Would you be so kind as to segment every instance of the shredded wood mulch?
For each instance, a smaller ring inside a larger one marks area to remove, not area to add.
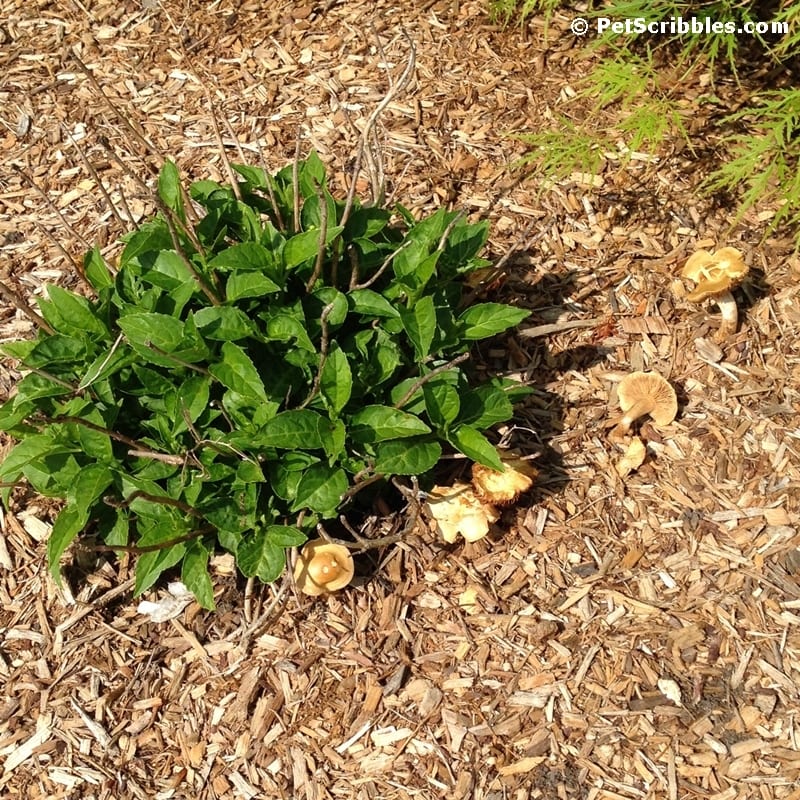
[[[131,565],[74,549],[65,592],[56,589],[45,567],[45,541],[57,507],[16,490],[13,510],[0,519],[0,795],[10,798],[546,798],[686,798],[798,800],[800,774],[800,269],[789,239],[761,237],[773,209],[757,209],[731,230],[732,208],[695,192],[698,164],[684,148],[622,161],[611,153],[602,174],[550,185],[510,168],[525,148],[509,134],[538,129],[559,112],[581,113],[572,85],[592,64],[579,59],[566,17],[520,29],[491,26],[481,2],[394,2],[376,14],[374,2],[348,0],[296,5],[219,1],[214,3],[2,0],[0,7],[0,278],[30,301],[51,281],[76,288],[82,251],[97,240],[112,259],[117,237],[149,213],[153,171],[166,153],[192,178],[226,178],[213,115],[230,158],[280,168],[292,160],[297,136],[330,164],[335,186],[345,188],[361,126],[408,63],[410,42],[416,46],[415,76],[382,113],[379,124],[389,196],[421,215],[445,204],[491,220],[496,259],[527,230],[528,246],[509,260],[507,278],[493,293],[532,309],[528,329],[481,347],[475,358],[490,373],[517,376],[536,390],[501,436],[537,459],[541,479],[520,506],[506,512],[495,534],[473,545],[445,546],[427,529],[360,566],[355,587],[314,602],[295,595],[289,586],[246,587],[223,556],[213,564],[218,612],[208,615],[189,602],[175,618],[158,624],[136,611]],[[669,285],[691,252],[721,246],[739,247],[755,275],[738,294],[740,332],[721,346],[713,341],[718,311],[676,300]],[[606,436],[619,415],[614,386],[632,370],[657,370],[679,390],[680,414],[666,429],[643,424],[647,461],[623,479],[614,468],[623,454]],[[31,334],[32,322],[9,303],[0,308],[0,341]],[[6,397],[18,375],[7,360],[0,369],[0,396]],[[699,125],[696,145],[714,149]]]

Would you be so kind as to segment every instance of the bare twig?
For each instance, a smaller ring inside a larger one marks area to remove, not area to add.
[[[91,422],[80,417],[68,416],[59,416],[52,418],[45,418],[45,422],[59,424],[76,424],[106,435],[115,440],[127,445],[132,448],[144,453],[160,455],[146,447],[140,442],[125,435]]]
[[[177,232],[176,217],[168,207],[156,195],[156,202],[163,215],[169,231],[175,251],[191,274],[201,290],[206,296],[212,304],[218,306],[222,304],[222,301],[207,284],[201,275],[191,263],[182,246],[178,238]],[[189,233],[189,229],[184,226],[182,226],[184,232]],[[194,245],[194,234],[190,235]]]
[[[403,533],[399,531],[394,532],[390,534],[372,539],[362,537],[349,524],[343,516],[340,516],[340,521],[350,534],[354,536],[355,541],[344,540],[333,537],[326,531],[322,523],[317,523],[317,530],[321,537],[331,543],[339,545],[358,552],[362,552],[387,546],[396,543],[402,539]]]
[[[51,335],[55,333],[54,329],[38,314],[28,307],[28,305],[9,287],[4,282],[0,281],[0,296],[6,301],[10,303],[35,324],[35,325]]]
[[[84,268],[66,249],[58,239],[58,238],[43,226],[36,222],[33,223],[36,229],[52,242],[65,258],[71,265],[85,286],[94,291],[92,286],[86,277]]]
[[[437,251],[443,251],[447,240],[447,239],[454,228],[464,216],[464,212],[460,210],[445,229],[441,237],[437,247]]]
[[[394,408],[401,409],[421,387],[434,377],[469,359],[469,353],[463,353],[450,361],[432,370],[419,378],[409,389],[397,403],[395,403]]]
[[[327,320],[334,307],[334,303],[332,302],[323,308],[320,318],[321,331],[320,348],[320,359],[318,368],[309,394],[299,408],[305,408],[312,401],[319,391],[321,381],[321,377],[327,358],[330,341]]]
[[[203,367],[191,363],[181,359],[151,343],[144,345],[158,355],[176,364],[191,370],[210,377],[208,370]]]
[[[363,158],[368,151],[370,139],[374,127],[382,112],[387,108],[399,91],[403,89],[410,79],[416,63],[416,45],[404,30],[403,32],[410,48],[408,61],[403,72],[398,80],[390,86],[384,97],[369,116],[362,132],[353,170],[351,184],[349,189],[345,206],[340,224],[344,225],[348,219],[353,206],[357,179]],[[383,193],[382,178],[375,172],[383,169],[377,164],[373,164],[373,168],[370,172],[374,205],[380,205]]]
[[[122,113],[106,94],[93,75],[73,49],[72,56],[80,69],[89,81],[95,91],[102,99],[126,130],[150,153],[162,161],[163,157],[156,146],[151,143],[144,134],[135,124],[133,115]],[[154,175],[158,173],[158,169],[145,161],[146,166]]]
[[[536,241],[544,236],[544,230],[540,230],[538,234],[532,238],[528,239],[529,234],[532,228],[537,224],[538,220],[533,219],[526,227],[517,239],[500,259],[491,271],[461,302],[461,306],[467,306],[471,304],[481,291],[484,286],[488,286],[502,274],[506,264],[512,256],[524,248],[528,248]]]
[[[87,388],[94,382],[111,359],[124,338],[123,334],[120,333],[117,337],[100,366],[95,372],[95,376],[85,384],[86,376],[85,374],[78,386],[78,388],[82,390]]]
[[[46,194],[26,172],[17,166],[12,164],[11,169],[18,175],[43,199],[50,210],[57,215],[64,226],[81,244],[87,250],[91,249],[92,245],[79,233],[73,228],[63,214]]]
[[[341,505],[348,501],[354,496],[368,486],[385,478],[385,476],[381,473],[375,473],[359,481],[356,475],[356,481],[342,496],[340,503]]]
[[[179,544],[199,538],[205,534],[213,532],[215,528],[209,525],[172,539],[152,545],[104,545],[84,543],[80,545],[82,549],[97,552],[114,552],[119,551],[134,554],[143,554],[149,552],[154,552],[164,550]]]
[[[26,367],[30,372],[38,375],[69,390],[77,395],[82,394],[84,391],[66,381],[53,375],[46,371],[39,368],[34,368]]]
[[[112,147],[107,138],[101,135],[98,140],[106,152],[122,170],[126,176],[130,178],[136,182],[144,193],[149,196],[151,193],[151,188],[126,164]]]
[[[242,197],[237,178],[226,153],[223,139],[217,119],[216,113],[211,94],[204,81],[200,80],[208,104],[212,122],[221,158],[225,167],[229,182],[236,198],[240,202],[242,202]]]
[[[177,455],[162,453],[146,450],[130,449],[127,454],[133,457],[138,457],[155,460],[164,463],[176,466],[184,466],[186,462],[185,458]]]
[[[528,328],[517,330],[519,336],[527,338],[536,338],[574,329],[594,327],[600,324],[604,319],[600,317],[583,320],[575,320],[558,323],[545,324]]]
[[[351,276],[350,290],[370,288],[381,276],[396,257],[400,253],[410,245],[413,240],[407,239],[385,259],[383,263],[377,271],[367,280],[360,284],[354,283],[354,278],[357,277],[358,267],[357,261],[354,262],[354,269]]]
[[[114,508],[127,508],[137,499],[142,499],[154,503],[162,505],[168,505],[177,508],[188,515],[197,518],[203,518],[202,514],[190,505],[180,500],[164,495],[154,495],[141,490],[136,490],[123,500],[118,500],[110,496],[102,497],[105,504]]]
[[[317,188],[317,195],[319,203],[320,225],[317,255],[313,271],[306,285],[306,291],[311,292],[314,286],[321,275],[326,249],[326,244],[328,225],[328,206],[324,191],[324,186],[320,184]]]
[[[80,146],[65,125],[62,125],[62,129],[69,139],[79,155],[84,165],[91,175],[110,209],[120,224],[124,227],[125,223],[111,197],[96,170]]]
[[[292,184],[293,206],[293,222],[292,229],[296,234],[300,229],[300,201],[299,178],[299,165],[301,145],[300,131],[298,127],[296,136],[295,151],[292,166]]]

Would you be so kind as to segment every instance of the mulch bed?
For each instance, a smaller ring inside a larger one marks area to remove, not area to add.
[[[483,346],[475,358],[490,373],[517,376],[536,390],[502,436],[537,457],[541,480],[521,505],[506,512],[496,533],[472,545],[446,546],[427,528],[361,566],[357,585],[321,601],[298,597],[288,586],[248,587],[222,556],[213,563],[218,611],[209,615],[190,603],[177,618],[157,624],[136,611],[130,561],[98,560],[76,550],[70,590],[59,591],[48,576],[43,554],[55,507],[18,490],[11,512],[0,512],[0,793],[9,798],[514,798],[686,798],[798,800],[800,775],[800,267],[789,238],[761,239],[771,209],[757,209],[731,231],[731,209],[698,196],[686,152],[666,152],[551,186],[510,168],[525,148],[508,134],[537,129],[562,105],[579,102],[568,89],[592,64],[579,60],[567,19],[557,16],[545,41],[537,19],[524,31],[492,27],[480,2],[396,2],[375,15],[375,3],[348,0],[285,8],[280,3],[30,2],[3,0],[0,4],[0,151],[5,166],[0,181],[0,279],[32,301],[49,281],[77,287],[75,260],[96,240],[113,259],[117,236],[152,210],[145,189],[163,152],[192,178],[226,179],[212,120],[216,113],[228,155],[280,168],[293,157],[296,139],[318,151],[341,188],[364,121],[406,65],[411,41],[417,46],[415,77],[382,114],[380,127],[389,195],[418,214],[446,204],[492,221],[491,255],[498,259],[532,223],[530,246],[513,257],[498,296],[531,308],[530,329]],[[715,347],[716,311],[675,299],[669,287],[689,253],[725,245],[739,247],[756,276],[739,295],[742,320],[734,339]],[[641,369],[663,373],[679,391],[680,417],[668,428],[642,427],[649,458],[623,479],[614,468],[621,454],[606,435],[618,412],[614,389],[624,374]],[[30,321],[10,305],[0,309],[0,342],[31,334]],[[17,377],[12,361],[0,364],[0,393],[6,397]],[[154,146],[151,153],[121,117]]]

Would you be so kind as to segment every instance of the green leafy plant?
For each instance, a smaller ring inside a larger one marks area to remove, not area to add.
[[[479,257],[489,232],[487,222],[472,224],[444,208],[418,222],[402,207],[392,211],[332,197],[321,160],[314,153],[273,175],[253,166],[235,165],[236,185],[201,180],[184,191],[176,166],[167,160],[158,179],[158,213],[125,237],[118,266],[109,265],[96,247],[85,255],[84,270],[93,298],[50,285],[47,299],[39,299],[40,327],[36,340],[11,342],[2,348],[26,370],[15,395],[0,407],[0,428],[19,440],[0,466],[3,500],[8,503],[11,486],[23,480],[42,495],[65,499],[47,545],[52,575],[60,581],[60,559],[76,537],[89,535],[105,549],[134,552],[137,595],[152,586],[165,570],[180,565],[182,580],[206,609],[214,606],[208,559],[218,548],[232,553],[243,575],[273,582],[285,568],[285,549],[302,543],[321,521],[337,517],[362,488],[400,476],[427,476],[448,448],[496,470],[503,467],[484,431],[512,415],[512,401],[526,390],[502,378],[477,385],[465,366],[472,344],[518,324],[528,312],[495,302],[466,306],[461,279],[489,262]]]

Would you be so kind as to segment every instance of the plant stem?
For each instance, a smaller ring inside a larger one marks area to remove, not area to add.
[[[406,393],[393,407],[400,410],[422,386],[434,377],[469,359],[469,353],[463,353],[450,361],[434,369],[417,380],[409,389]]]
[[[0,296],[15,307],[26,316],[38,327],[51,335],[55,334],[54,329],[39,315],[30,309],[16,293],[11,289],[4,282],[0,281]]]
[[[619,423],[625,433],[628,431],[633,423],[640,417],[651,412],[654,406],[653,398],[641,398],[629,408],[624,414]]]
[[[321,275],[325,255],[328,223],[328,206],[324,191],[324,186],[320,185],[317,188],[317,195],[319,203],[320,219],[320,226],[318,242],[318,249],[314,269],[306,285],[306,291],[310,293]]]

